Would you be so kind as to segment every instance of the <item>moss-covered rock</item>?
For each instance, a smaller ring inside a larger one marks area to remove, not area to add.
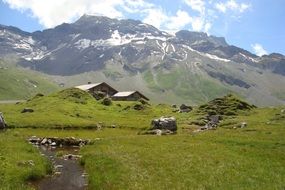
[[[203,113],[210,115],[225,115],[229,116],[233,115],[237,115],[239,111],[247,111],[257,107],[255,106],[250,104],[231,94],[230,94],[221,98],[217,98],[211,101],[206,104],[202,105],[198,108],[198,112]]]
[[[106,106],[110,106],[112,104],[112,100],[109,98],[105,98],[102,100],[102,104]]]

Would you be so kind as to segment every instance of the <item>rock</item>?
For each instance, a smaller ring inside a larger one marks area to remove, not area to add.
[[[171,111],[174,113],[179,112],[181,111],[179,109],[175,109]]]
[[[79,155],[67,154],[68,155],[64,155],[63,158],[63,159],[68,160],[76,160],[81,158],[83,156]]]
[[[0,129],[4,129],[6,126],[3,114],[4,113],[0,112]]]
[[[169,130],[173,132],[177,130],[177,126],[176,119],[173,117],[160,117],[162,118],[152,120],[151,125],[152,126],[150,130],[160,129],[163,130]]]
[[[177,108],[177,105],[176,104],[172,104],[171,107],[173,108]]]
[[[184,105],[186,104],[181,104],[180,109],[180,111],[178,112],[183,113],[188,113],[188,112],[192,111],[193,108],[190,106]]]
[[[62,168],[63,168],[63,165],[58,165],[54,166],[55,170]]]
[[[39,144],[41,140],[42,139],[35,137],[37,136],[33,136],[31,137],[30,137],[28,141],[34,144]]]
[[[116,128],[118,126],[115,125],[111,125],[111,128]]]
[[[47,140],[48,144],[51,144],[53,142],[51,141],[53,140],[49,139]]]
[[[285,113],[285,109],[283,109],[282,108],[281,113]]]
[[[62,138],[54,137],[37,138],[36,136],[33,136],[29,138],[28,141],[34,144],[38,144],[50,146],[55,147],[60,146],[83,146],[91,142],[90,141],[90,140],[77,139],[73,137]]]
[[[240,128],[244,128],[247,127],[247,123],[246,122],[242,122],[240,125]]]
[[[200,128],[201,131],[209,129],[208,128],[208,126],[206,125]]]
[[[216,129],[218,126],[219,122],[221,118],[221,116],[217,115],[209,115],[207,118],[206,125],[200,128],[202,130],[207,130]]]
[[[96,125],[96,129],[99,130],[101,130],[102,129],[102,125],[98,123]]]
[[[41,142],[42,145],[46,144],[48,142],[47,138],[44,138]]]
[[[143,110],[144,108],[145,107],[141,104],[135,104],[133,108],[136,110]]]
[[[31,108],[25,108],[20,112],[23,113],[31,113],[35,111]]]
[[[155,132],[155,134],[160,136],[162,134],[162,130],[158,129],[157,129],[153,131]]]
[[[61,175],[61,172],[54,172],[54,176],[57,176]]]
[[[153,130],[149,130],[144,133],[145,134],[156,135],[160,136],[163,135],[167,135],[172,134],[175,132],[168,130],[155,129]]]

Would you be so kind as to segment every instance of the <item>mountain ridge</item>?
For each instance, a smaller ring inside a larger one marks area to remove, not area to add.
[[[149,95],[160,101],[160,96],[169,96],[165,101],[177,100],[195,103],[203,102],[229,92],[235,92],[258,104],[264,104],[264,99],[268,100],[269,104],[284,104],[285,98],[282,94],[285,90],[285,56],[275,53],[259,57],[241,48],[227,44],[225,38],[212,36],[202,33],[182,30],[173,35],[167,33],[147,24],[131,19],[124,20],[112,19],[106,17],[90,16],[85,15],[72,24],[64,23],[51,29],[29,33],[25,33],[13,28],[0,26],[0,56],[15,54],[19,57],[19,65],[52,75],[56,78],[60,78],[69,86],[75,85],[78,81],[73,81],[76,76],[82,76],[82,83],[87,83],[88,73],[98,73],[90,80],[103,80],[119,86],[126,86],[125,78],[130,78],[137,81],[129,81],[129,85],[142,89]],[[72,82],[66,82],[68,77]]]

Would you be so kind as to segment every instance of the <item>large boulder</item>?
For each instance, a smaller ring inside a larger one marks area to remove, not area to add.
[[[173,132],[177,130],[177,126],[176,119],[173,117],[160,117],[162,118],[152,120],[151,125],[151,129],[149,130],[154,130],[158,129],[163,130],[168,130]]]
[[[3,114],[0,112],[0,129],[4,129],[6,126]]]
[[[192,111],[193,108],[190,106],[184,105],[186,104],[181,104],[179,112],[182,113],[187,113],[191,111]]]

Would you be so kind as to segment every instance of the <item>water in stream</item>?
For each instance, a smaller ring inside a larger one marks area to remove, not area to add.
[[[87,189],[87,175],[76,159],[65,157],[57,157],[56,154],[59,151],[64,151],[65,154],[78,155],[79,147],[57,147],[45,146],[41,145],[43,146],[39,146],[41,153],[45,155],[50,161],[52,163],[55,170],[53,176],[47,177],[32,185],[37,189],[42,190],[83,190]]]

